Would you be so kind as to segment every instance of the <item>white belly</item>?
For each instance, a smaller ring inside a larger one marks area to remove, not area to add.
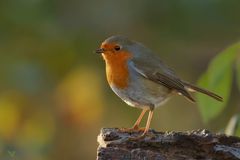
[[[127,89],[119,89],[116,87],[112,85],[111,87],[114,92],[125,102],[129,105],[134,107],[141,108],[155,108],[160,106],[165,102],[166,102],[169,96],[170,92],[170,90],[163,86],[159,84],[157,84],[149,80],[143,79],[139,79],[141,80],[131,81],[134,83],[131,83]],[[140,84],[144,83],[144,86]]]

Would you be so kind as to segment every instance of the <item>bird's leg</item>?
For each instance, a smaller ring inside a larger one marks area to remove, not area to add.
[[[137,130],[139,129],[139,126],[142,119],[147,110],[148,109],[143,109],[137,120],[133,126],[132,129]]]
[[[143,109],[137,120],[133,126],[132,128],[121,128],[120,130],[124,132],[131,131],[135,131],[139,129],[139,125],[144,115],[148,109]]]
[[[140,135],[144,137],[147,133],[150,127],[150,125],[152,118],[153,114],[153,110],[150,110],[149,113],[146,125],[145,129],[142,135]]]
[[[132,140],[136,140],[144,138],[148,132],[152,118],[153,114],[153,110],[150,110],[149,113],[146,125],[145,129],[142,135],[137,137],[131,137],[128,139]]]

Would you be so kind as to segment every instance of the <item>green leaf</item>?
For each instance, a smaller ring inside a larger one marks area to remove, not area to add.
[[[202,116],[203,120],[205,123],[214,118],[223,110],[228,100],[231,86],[232,78],[232,70],[230,69],[228,69],[224,72],[222,72],[222,78],[217,80],[217,82],[215,83],[209,83],[209,76],[208,74],[204,74],[200,80],[199,83],[200,86],[203,86],[209,90],[210,90],[218,94],[224,98],[224,100],[223,102],[219,102],[214,100],[213,99],[208,97],[205,95],[201,94],[197,94],[198,105]]]
[[[232,116],[227,125],[225,129],[225,134],[230,136],[234,136],[236,132],[239,132],[237,130],[239,129],[238,125],[239,127],[239,115],[235,114],[237,115]]]
[[[239,91],[240,91],[240,54],[236,62],[236,66],[237,78],[237,83]]]
[[[228,123],[228,124],[225,130],[225,134],[231,136],[236,136],[240,137],[240,115],[238,114],[234,114],[236,115],[233,115]]]
[[[234,135],[240,137],[240,123],[239,116],[238,114],[238,119],[235,130]]]
[[[214,118],[219,115],[226,105],[229,99],[230,91],[232,83],[233,73],[232,67],[238,53],[239,53],[240,49],[240,43],[237,43],[233,45],[226,49],[213,59],[208,68],[207,72],[203,74],[199,81],[199,85],[205,88],[218,94],[224,98],[223,102],[219,102],[214,100],[210,98],[205,95],[199,94],[197,94],[198,105],[204,122],[206,123]]]

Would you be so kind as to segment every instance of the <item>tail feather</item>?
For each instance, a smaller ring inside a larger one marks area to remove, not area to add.
[[[183,82],[185,86],[187,89],[187,90],[191,91],[195,91],[200,92],[209,96],[219,101],[223,101],[223,98],[220,96],[212,92],[202,88],[196,86],[186,82]]]
[[[189,101],[194,103],[195,101],[195,100],[187,90],[181,90],[183,91],[178,91],[178,94],[182,95],[186,98],[188,99],[186,100],[190,100]]]

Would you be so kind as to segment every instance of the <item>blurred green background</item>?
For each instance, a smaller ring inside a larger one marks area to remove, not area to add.
[[[165,63],[174,68],[178,75],[188,81],[195,83],[203,72],[207,69],[207,65],[214,56],[229,45],[239,40],[240,36],[240,0],[212,0],[208,1],[172,0],[168,1],[152,0],[113,1],[107,0],[100,1],[86,0],[71,0],[67,1],[59,0],[0,0],[0,159],[49,160],[86,159],[95,159],[97,146],[96,138],[101,127],[131,127],[141,111],[128,106],[119,99],[111,90],[106,81],[104,63],[101,57],[93,52],[105,38],[117,34],[121,34],[141,42],[158,53]],[[183,131],[204,128],[214,131],[223,130],[231,116],[231,114],[239,110],[239,104],[234,82],[229,107],[221,116],[207,124],[203,123],[196,104],[190,103],[183,98],[178,96],[174,97],[162,107],[156,110],[152,123],[150,127],[160,131],[172,130]]]

